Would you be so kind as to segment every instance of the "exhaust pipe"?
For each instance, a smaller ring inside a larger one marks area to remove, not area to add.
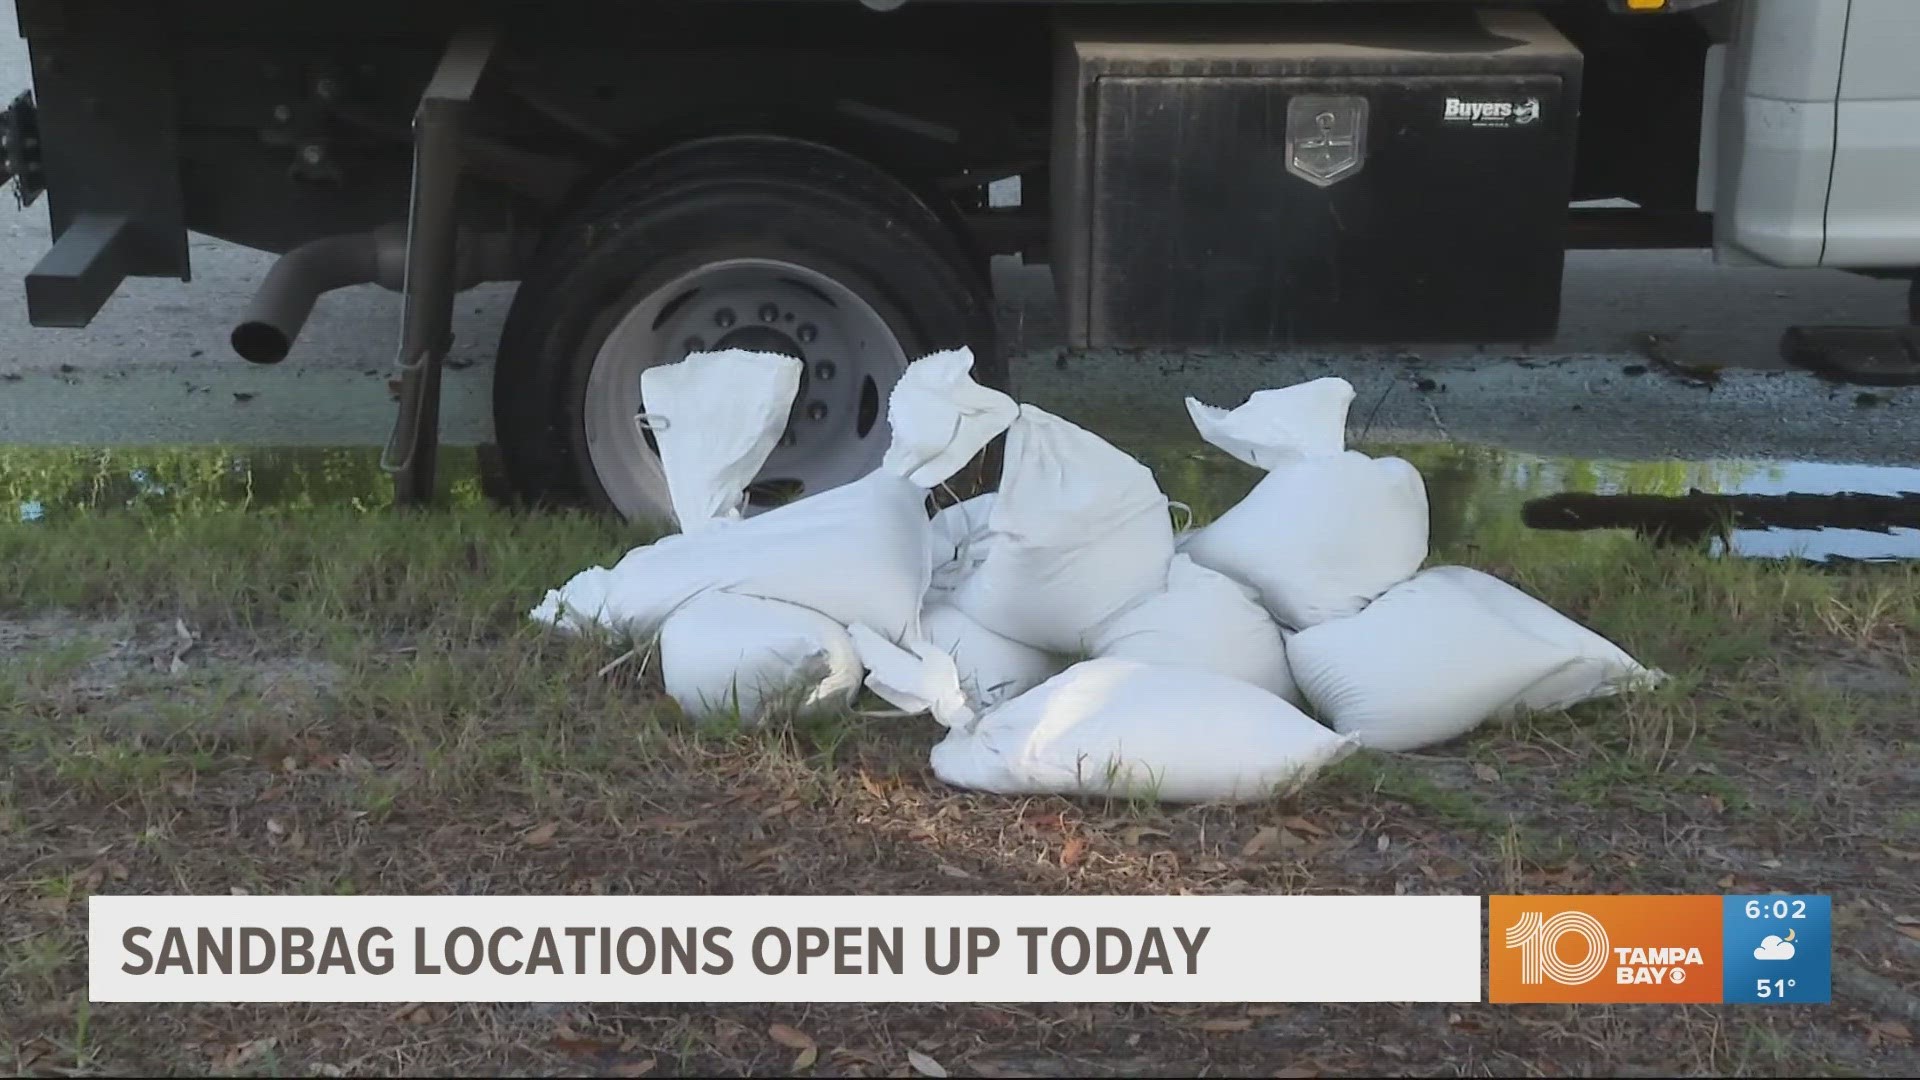
[[[284,361],[321,293],[348,286],[375,282],[381,278],[381,249],[385,241],[380,234],[371,232],[320,238],[289,250],[274,263],[230,338],[232,347],[242,358],[261,365]]]
[[[375,283],[395,292],[404,290],[407,241],[405,226],[389,225],[373,231],[317,239],[288,250],[274,263],[230,337],[231,346],[244,360],[270,365],[285,359],[322,293],[354,285]],[[513,231],[461,231],[455,238],[455,289],[463,290],[484,282],[514,280],[520,260]]]

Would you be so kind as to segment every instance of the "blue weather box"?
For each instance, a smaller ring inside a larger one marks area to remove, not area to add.
[[[1723,1000],[1729,1003],[1794,1004],[1826,1004],[1831,1002],[1831,900],[1827,896],[1771,895],[1731,895],[1723,897]]]

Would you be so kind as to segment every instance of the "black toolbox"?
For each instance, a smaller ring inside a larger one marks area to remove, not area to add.
[[[1254,21],[1168,32],[1063,23],[1057,45],[1051,248],[1070,345],[1095,347],[1268,348],[1329,343],[1528,340],[1552,336],[1558,317],[1565,231],[1578,122],[1581,54],[1543,18],[1528,11],[1453,8],[1387,21],[1288,6]]]

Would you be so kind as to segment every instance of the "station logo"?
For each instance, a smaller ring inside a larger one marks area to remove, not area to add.
[[[1495,896],[1490,899],[1490,1000],[1494,1002],[1720,1002],[1722,993],[1721,898],[1706,896]]]
[[[1541,118],[1542,106],[1537,97],[1530,97],[1521,102],[1505,101],[1469,100],[1450,96],[1445,99],[1443,120],[1449,124],[1479,127],[1504,127],[1529,125]]]

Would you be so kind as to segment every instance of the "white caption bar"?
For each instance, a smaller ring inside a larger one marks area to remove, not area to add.
[[[1481,903],[1479,897],[833,897],[183,897],[94,896],[89,902],[90,995],[97,1002],[1453,1002],[1481,1000]]]

